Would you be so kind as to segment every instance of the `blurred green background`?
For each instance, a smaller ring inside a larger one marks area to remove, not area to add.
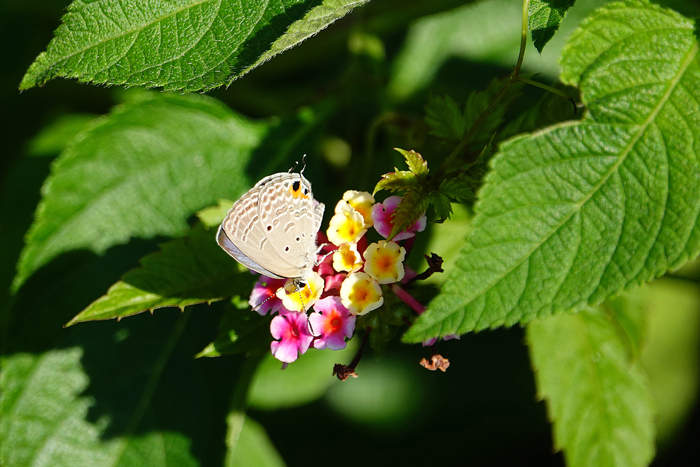
[[[262,425],[287,465],[419,465],[438,463],[449,465],[563,465],[563,456],[554,453],[544,403],[536,401],[534,381],[520,327],[473,334],[440,344],[440,351],[453,364],[446,374],[427,372],[416,363],[428,353],[418,346],[391,345],[380,360],[368,353],[358,369],[361,378],[340,383],[328,375],[332,362],[352,357],[311,352],[283,373],[276,362],[267,360],[256,375],[251,397],[251,416]],[[299,142],[299,152],[325,158],[327,170],[341,173],[348,157],[363,149],[368,123],[388,111],[419,122],[428,93],[447,93],[460,100],[495,77],[508,75],[517,57],[521,7],[515,0],[491,0],[462,6],[458,0],[417,1],[375,0],[298,47],[279,56],[228,87],[209,93],[249,118],[286,117],[326,95],[338,95],[343,110],[306,141]],[[67,0],[3,0],[0,4],[0,43],[3,65],[0,69],[0,126],[4,135],[0,165],[0,303],[3,352],[36,354],[51,349],[83,348],[82,366],[95,381],[109,371],[90,356],[113,351],[116,358],[129,358],[129,352],[157,352],[163,336],[173,327],[181,312],[167,309],[117,322],[86,323],[67,330],[61,326],[104,291],[164,239],[135,240],[100,257],[78,254],[40,270],[14,298],[8,292],[20,251],[52,162],[69,139],[90,119],[106,113],[123,98],[123,90],[56,80],[41,88],[19,93],[17,87],[24,72],[50,40],[67,5]],[[640,291],[650,310],[650,329],[643,357],[659,407],[659,453],[654,465],[686,465],[700,459],[700,416],[697,399],[700,364],[700,268],[689,267]],[[223,307],[202,305],[190,308],[184,342],[177,344],[181,359],[208,383],[179,400],[204,399],[209,411],[193,425],[181,426],[176,419],[167,428],[191,438],[193,452],[204,465],[220,465],[224,455],[224,415],[242,361],[238,356],[196,361],[189,358],[215,338]],[[557,59],[568,33],[602,1],[580,1],[541,56],[530,46],[523,69],[547,84],[557,80]],[[378,132],[377,176],[397,164],[389,148],[396,144],[421,144],[420,126],[390,125]],[[419,249],[448,253],[456,236],[468,227],[468,214],[459,210],[453,222],[424,236]],[[375,183],[350,172],[344,186],[314,185],[319,199],[338,199],[342,190]],[[109,413],[118,428],[119,405],[101,404],[99,388],[89,386],[85,393],[97,398],[86,417],[92,422]],[[678,0],[663,3],[693,18],[700,14],[697,2]],[[520,104],[523,109],[542,96],[538,89],[528,89]],[[176,367],[165,369],[173,385],[178,384]],[[183,410],[165,399],[164,410]],[[119,347],[126,335],[134,348]],[[107,440],[117,431],[107,430],[103,436]]]

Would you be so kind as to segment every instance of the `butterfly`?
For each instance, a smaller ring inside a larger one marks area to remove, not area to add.
[[[306,286],[306,281],[316,264],[317,245],[316,237],[321,225],[325,207],[323,203],[314,200],[310,182],[302,174],[282,172],[265,177],[233,204],[217,233],[217,242],[226,252],[240,263],[252,270],[269,277],[279,279],[290,279],[296,292]]]

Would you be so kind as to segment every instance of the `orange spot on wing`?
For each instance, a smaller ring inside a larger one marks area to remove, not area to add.
[[[299,184],[298,190],[294,190],[293,184],[291,184],[289,188],[289,192],[291,193],[293,198],[297,199],[300,198],[305,199],[309,199],[309,196],[303,192],[303,185]]]

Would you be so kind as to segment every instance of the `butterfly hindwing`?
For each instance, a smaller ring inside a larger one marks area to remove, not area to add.
[[[235,203],[222,223],[217,236],[217,243],[235,259],[252,270],[276,278],[286,278],[289,271],[270,243],[259,221],[258,210],[259,188],[254,187]]]
[[[278,178],[272,175],[267,182],[260,186],[258,209],[261,226],[273,248],[289,268],[289,277],[305,277],[315,264],[316,242],[316,234],[320,225],[318,218],[319,208],[315,207],[310,184],[301,174],[278,174]],[[321,204],[320,212],[322,217],[323,208]]]

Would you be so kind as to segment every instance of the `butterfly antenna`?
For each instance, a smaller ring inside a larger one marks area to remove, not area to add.
[[[297,161],[295,161],[293,166],[288,170],[288,173],[292,173],[297,167],[299,164],[299,162]]]
[[[305,153],[302,157],[302,168],[300,172],[301,175],[303,175],[303,173],[306,167],[306,163],[305,161],[306,155]]]

